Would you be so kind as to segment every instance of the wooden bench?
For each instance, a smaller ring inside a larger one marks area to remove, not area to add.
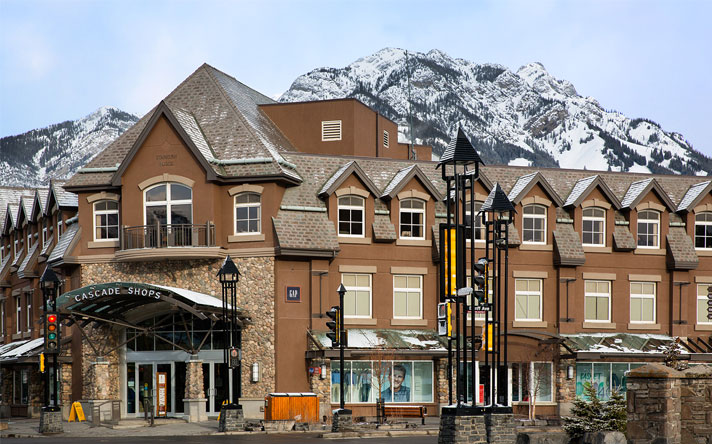
[[[382,414],[384,418],[392,417],[409,418],[421,418],[421,423],[425,425],[426,409],[424,406],[407,405],[384,405],[383,408]]]

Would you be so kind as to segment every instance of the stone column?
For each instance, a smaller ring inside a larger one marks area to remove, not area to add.
[[[92,422],[97,423],[111,420],[112,412],[110,398],[110,390],[113,382],[110,375],[109,362],[105,357],[97,357],[95,361],[90,363],[92,369],[91,376],[93,379],[91,383],[92,390],[91,397],[87,402],[89,408],[84,411],[87,416],[91,415]],[[98,414],[98,418],[93,417]]]
[[[698,365],[684,371],[685,377],[681,383],[681,434],[683,443],[700,444],[712,443],[712,366],[706,365]]]
[[[205,397],[203,383],[203,361],[198,359],[194,354],[186,364],[185,399],[183,399],[184,405],[185,418],[190,422],[207,421],[206,406],[207,397]]]
[[[660,364],[649,364],[629,372],[627,376],[627,436],[629,444],[682,444],[681,437],[681,380],[683,373]]]

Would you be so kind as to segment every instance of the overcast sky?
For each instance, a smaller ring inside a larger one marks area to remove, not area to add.
[[[630,117],[645,117],[660,123],[664,130],[681,132],[698,150],[712,156],[708,127],[712,127],[712,1],[703,0],[487,1],[250,1],[16,0],[0,0],[0,137],[83,116],[107,104],[142,116],[204,61],[271,97],[283,93],[297,76],[318,67],[341,67],[387,46],[423,52],[436,48],[456,57],[478,62],[500,63],[514,70],[529,62],[540,61],[554,77],[571,81],[581,95],[595,97],[605,109],[615,109]]]

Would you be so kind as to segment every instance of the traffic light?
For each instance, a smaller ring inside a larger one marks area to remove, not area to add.
[[[474,266],[475,270],[478,274],[473,277],[473,294],[477,301],[477,305],[483,306],[487,301],[486,295],[487,291],[486,286],[487,261],[485,258],[481,258],[476,262]]]
[[[325,322],[330,331],[326,335],[332,342],[332,347],[338,347],[340,343],[340,331],[341,327],[340,323],[341,321],[340,310],[339,306],[334,306],[325,314],[332,320]]]
[[[50,353],[52,354],[60,352],[60,329],[59,314],[55,312],[49,312],[45,314],[44,331],[45,329],[44,340],[44,349],[45,353]]]

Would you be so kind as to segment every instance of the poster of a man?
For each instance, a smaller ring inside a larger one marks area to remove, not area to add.
[[[406,367],[401,364],[395,364],[393,367],[391,382],[390,386],[382,391],[382,397],[387,402],[410,402],[410,387],[403,384],[406,380],[407,372]]]

